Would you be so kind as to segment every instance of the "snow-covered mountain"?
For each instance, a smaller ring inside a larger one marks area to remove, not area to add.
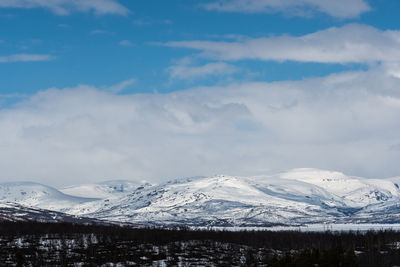
[[[43,209],[59,211],[64,212],[74,206],[97,200],[99,199],[84,197],[78,197],[67,195],[54,188],[41,184],[30,182],[15,182],[11,183],[0,183],[0,202],[12,202],[29,207],[35,207]]]
[[[97,184],[76,186],[62,189],[63,193],[57,191],[44,195],[42,187],[38,187],[38,193],[30,186],[30,191],[18,189],[6,190],[0,184],[0,200],[6,192],[14,192],[7,199],[21,204],[41,208],[49,208],[49,204],[39,199],[46,197],[48,202],[54,195],[56,202],[65,199],[65,205],[53,205],[51,209],[66,212],[70,214],[107,220],[146,224],[172,225],[181,224],[196,226],[214,225],[257,226],[280,225],[293,225],[315,223],[389,223],[400,222],[400,178],[380,179],[369,179],[347,176],[341,173],[312,169],[296,169],[291,171],[270,175],[250,177],[223,176],[201,177],[180,179],[157,185],[153,185],[122,181],[113,181]],[[74,198],[65,194],[75,194]],[[85,196],[98,198],[81,198]]]
[[[132,192],[140,186],[146,182],[137,182],[125,180],[113,180],[111,181],[107,181],[99,183],[91,184],[83,184],[71,186],[60,189],[62,193],[74,196],[81,197],[97,198],[104,199],[117,198]]]
[[[95,206],[91,203],[83,204],[70,212],[80,215],[83,207],[87,216],[110,220],[162,224],[212,225],[265,225],[279,223],[288,224],[295,221],[299,222],[307,220],[310,216],[319,217],[323,220],[328,216],[326,209],[321,205],[325,201],[330,201],[329,197],[316,198],[306,198],[296,193],[297,189],[290,190],[283,198],[281,194],[271,191],[256,180],[227,176],[217,176],[213,177],[178,180],[166,183],[158,186],[139,188],[132,193],[120,199],[112,201],[105,199],[101,205]],[[310,188],[301,182],[291,181],[292,188],[298,187],[310,192],[319,190],[322,196],[325,192],[316,188]],[[331,210],[336,216],[340,216],[339,212]]]
[[[31,208],[15,203],[0,202],[0,222],[26,222],[30,221],[41,222],[53,223],[60,222],[66,222],[84,224],[101,224],[105,222],[94,219],[70,215],[56,211],[46,210],[35,208]]]

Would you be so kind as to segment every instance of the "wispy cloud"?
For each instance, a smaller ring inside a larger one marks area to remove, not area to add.
[[[356,24],[352,24],[337,28],[335,27],[302,36],[284,36],[264,38],[246,39],[242,41],[231,42],[221,41],[184,41],[170,42],[166,43],[167,46],[194,49],[202,51],[204,56],[221,60],[241,60],[246,59],[261,60],[284,61],[312,62],[327,63],[366,63],[400,61],[400,31],[393,31],[389,30],[383,31],[377,29],[369,26]]]
[[[74,12],[92,12],[98,15],[104,15],[108,14],[117,15],[126,15],[131,12],[116,0],[48,0],[0,0],[0,8],[23,8],[27,9],[38,8],[43,8],[48,9],[52,12],[58,15],[68,15]]]
[[[320,12],[325,13],[333,17],[342,18],[352,18],[357,17],[361,14],[372,9],[365,0],[286,0],[219,0],[200,5],[207,10],[213,10],[225,12],[258,13],[271,13],[282,12],[289,15],[306,17],[311,15],[315,12]]]
[[[96,29],[91,31],[88,33],[91,35],[113,35],[114,33],[112,32],[100,29]]]
[[[49,61],[55,59],[55,57],[51,55],[43,54],[17,54],[13,55],[5,56],[0,56],[0,63],[15,62],[28,62],[45,61]]]
[[[125,80],[115,85],[108,87],[107,90],[113,93],[119,93],[126,89],[128,87],[136,83],[136,79],[127,79],[129,80]]]
[[[162,24],[169,25],[174,23],[171,20],[167,19],[161,20],[149,18],[144,18],[142,19],[137,19],[133,21],[133,25],[134,24],[138,26],[147,26],[157,24]]]
[[[27,94],[17,93],[12,93],[8,94],[0,94],[0,98],[8,98],[6,99],[15,98],[27,98],[28,96]]]
[[[134,46],[134,45],[131,41],[127,40],[123,40],[119,42],[119,45],[127,47]]]
[[[193,65],[180,62],[180,63],[169,67],[167,70],[170,75],[171,79],[192,80],[202,78],[210,76],[224,76],[233,74],[239,71],[239,68],[233,65],[222,62],[215,62],[209,63],[202,65]]]

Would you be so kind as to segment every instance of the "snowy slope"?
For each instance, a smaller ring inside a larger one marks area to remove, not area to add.
[[[125,180],[113,180],[111,181],[107,181],[99,183],[91,184],[84,184],[72,186],[67,187],[60,189],[61,192],[69,195],[80,197],[84,197],[105,199],[110,198],[117,198],[132,192],[140,186],[147,183],[143,182],[136,182]]]
[[[296,169],[291,171],[269,175],[252,177],[218,176],[180,179],[153,186],[148,184],[141,185],[125,181],[114,181],[98,184],[76,186],[63,189],[64,193],[73,194],[80,197],[68,196],[56,190],[46,199],[63,199],[65,205],[53,205],[53,210],[62,211],[75,215],[115,221],[164,225],[173,225],[182,224],[196,226],[251,226],[294,225],[316,223],[400,223],[400,178],[382,179],[369,179],[347,176],[341,173],[312,169]],[[7,200],[42,208],[47,205],[43,201],[47,195],[43,193],[43,185],[28,192],[22,191],[31,196],[28,199],[16,185]],[[0,189],[0,199],[6,192],[3,185]],[[97,200],[82,198],[82,196],[102,198]]]
[[[349,206],[354,207],[359,207],[361,208],[373,204],[377,204],[391,200],[398,200],[400,196],[399,184],[390,179],[368,179],[357,177],[349,177],[341,173],[312,169],[296,169],[291,171],[278,175],[279,178],[294,179],[318,186],[339,197]]]
[[[94,203],[89,203],[82,205],[70,211],[75,214],[83,214],[97,218],[140,223],[171,224],[214,225],[261,225],[303,223],[311,219],[317,222],[331,222],[344,214],[336,208],[345,206],[341,199],[320,187],[300,181],[284,179],[277,179],[273,177],[260,177],[254,178],[223,176],[215,176],[205,178],[185,179],[173,181],[153,187],[141,188],[122,198],[113,200],[109,199]]]
[[[59,211],[63,212],[69,209],[74,206],[93,201],[98,199],[77,197],[67,195],[62,193],[56,189],[51,187],[36,183],[28,182],[16,182],[12,183],[0,183],[0,202],[12,202],[17,203],[24,206]]]
[[[66,222],[84,224],[88,224],[92,223],[101,224],[102,222],[98,220],[70,215],[54,211],[46,210],[35,208],[31,208],[15,203],[4,202],[0,202],[0,222],[8,221],[11,222],[26,222],[30,221],[43,222],[49,222],[53,223],[58,222]]]
[[[140,223],[165,224],[208,225],[262,225],[349,222],[397,221],[397,217],[383,216],[388,209],[394,211],[400,199],[400,191],[396,182],[389,179],[378,180],[355,177],[350,177],[338,172],[332,172],[313,169],[296,169],[291,171],[272,175],[251,177],[215,176],[176,180],[155,186],[140,188],[124,197],[83,204],[69,211],[74,214],[83,214],[97,218]],[[379,213],[379,218],[374,215]]]

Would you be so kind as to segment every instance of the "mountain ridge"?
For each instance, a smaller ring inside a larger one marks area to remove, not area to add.
[[[219,175],[207,177],[196,177],[177,179],[154,185],[131,181],[111,181],[95,184],[86,184],[59,191],[65,198],[53,200],[51,209],[76,216],[82,216],[104,220],[153,225],[221,226],[251,226],[296,225],[319,223],[400,223],[400,191],[398,183],[400,178],[372,179],[348,176],[338,172],[302,168],[270,175],[252,176],[237,176]],[[37,199],[41,197],[61,196],[55,193],[49,194],[40,194],[31,190],[21,191],[21,185],[15,184],[16,193],[32,193],[34,197],[16,198],[16,203],[37,208],[50,208]],[[97,198],[81,198],[87,189],[89,195],[94,192],[99,194]],[[0,184],[0,200],[6,185],[10,188],[12,184]],[[78,194],[79,196],[66,195],[65,192]],[[30,202],[25,199],[33,199],[37,202]]]

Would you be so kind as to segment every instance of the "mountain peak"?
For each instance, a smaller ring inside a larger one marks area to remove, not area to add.
[[[34,183],[7,183],[0,185],[0,195],[5,196],[5,200],[41,208],[45,208],[93,218],[126,222],[165,225],[175,224],[196,225],[234,225],[261,226],[282,224],[326,223],[359,221],[378,222],[386,221],[400,222],[397,204],[400,200],[400,190],[396,179],[369,179],[347,176],[344,173],[306,168],[301,168],[273,175],[259,176],[241,176],[217,175],[206,177],[193,177],[174,180],[156,185],[145,184],[129,181],[109,181],[96,184],[86,184],[65,188],[59,191],[53,188]],[[88,198],[90,196],[98,199]]]

